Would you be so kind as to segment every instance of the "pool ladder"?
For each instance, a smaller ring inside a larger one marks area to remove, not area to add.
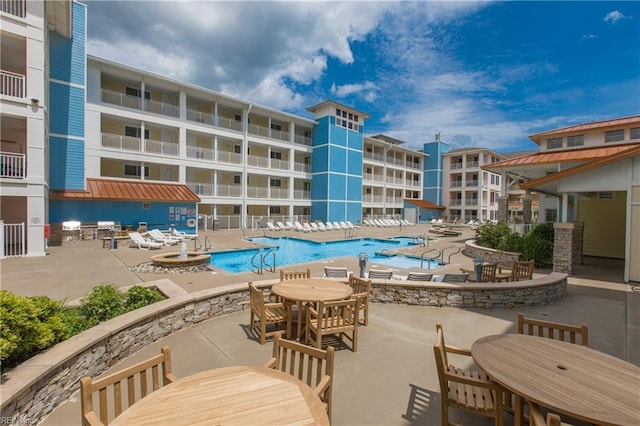
[[[442,252],[440,249],[434,248],[430,250],[422,253],[420,258],[421,262],[420,264],[420,268],[423,268],[424,261],[427,260],[428,262],[428,268],[426,269],[431,269],[431,263],[432,261],[436,261],[442,256]],[[429,254],[433,252],[437,252],[437,256],[426,256]]]
[[[259,251],[251,257],[251,265],[255,273],[262,274],[265,269],[270,272],[275,272],[276,266],[276,257],[275,250],[272,248],[265,252]],[[269,254],[271,257],[272,263],[269,265],[268,258]]]
[[[428,235],[423,234],[419,234],[418,236],[413,239],[413,243],[419,245],[423,247],[429,247],[429,245],[430,239]]]
[[[204,246],[204,251],[208,251],[212,249],[212,244],[208,236],[205,237]],[[202,245],[200,244],[200,240],[198,237],[194,237],[194,251],[199,251],[202,249]]]
[[[450,264],[451,262],[451,257],[456,254],[460,253],[462,249],[461,248],[460,246],[450,246],[443,249],[442,248],[441,258],[441,262],[443,263]],[[445,251],[449,250],[452,249],[456,250],[448,254],[448,257],[446,262],[444,261]]]

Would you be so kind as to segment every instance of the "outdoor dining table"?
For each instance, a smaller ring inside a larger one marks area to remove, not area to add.
[[[522,418],[522,398],[532,401],[554,412],[599,425],[637,425],[640,420],[640,368],[622,360],[588,347],[543,337],[515,334],[485,336],[472,344],[471,352],[474,361],[495,381],[516,395],[515,416],[515,425],[520,425]]]
[[[330,280],[315,278],[308,279],[298,279],[282,281],[273,285],[271,290],[274,294],[283,298],[288,305],[287,330],[292,330],[291,325],[292,320],[291,315],[293,304],[298,303],[297,318],[297,329],[296,340],[300,340],[302,332],[302,311],[305,303],[315,303],[330,301],[343,300],[349,298],[353,291],[351,287],[342,283]]]
[[[214,425],[309,424],[326,425],[330,424],[327,412],[321,400],[308,385],[294,377],[278,370],[263,367],[235,366],[204,371],[178,380],[151,393],[127,409],[111,423],[112,426],[127,425]]]

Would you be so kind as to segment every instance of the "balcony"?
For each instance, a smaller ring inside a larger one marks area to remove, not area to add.
[[[179,106],[168,103],[147,99],[144,103],[144,110],[148,112],[160,115],[172,117],[179,117]]]
[[[187,146],[186,152],[186,156],[189,158],[204,160],[210,161],[214,160],[214,152],[212,149],[193,146]]]
[[[461,206],[462,204],[462,200],[460,199],[453,199],[449,201],[449,206]]]
[[[452,181],[450,185],[450,187],[462,187],[462,181]]]
[[[269,138],[285,141],[290,141],[290,133],[279,130],[271,129],[268,127],[251,124],[250,123],[248,131],[249,134]]]
[[[311,165],[306,163],[299,162],[295,162],[294,165],[294,171],[299,172],[310,173],[311,171]]]
[[[284,170],[289,170],[289,161],[277,159],[261,156],[248,155],[247,160],[247,165],[253,167],[273,169]]]
[[[463,168],[463,164],[460,162],[458,163],[451,163],[450,169],[461,169]]]
[[[294,192],[293,196],[295,200],[310,200],[310,191],[306,190],[294,190]]]
[[[466,186],[469,187],[477,187],[479,185],[479,181],[477,180],[470,180],[466,181]]]
[[[178,156],[178,144],[172,142],[168,142],[146,139],[145,142],[145,152],[150,153],[163,155],[168,156]]]
[[[145,140],[143,151],[142,139],[138,138],[113,134],[102,133],[102,147],[112,149],[134,152],[143,152],[171,156],[178,156],[178,144],[170,142],[166,142],[148,139]]]
[[[476,199],[469,199],[465,200],[465,205],[470,206],[477,206],[478,204],[478,200]]]
[[[215,157],[216,161],[231,164],[238,164],[238,165],[242,163],[242,154],[230,151],[218,150]]]
[[[23,99],[25,98],[25,76],[20,74],[19,74],[3,70],[0,73],[0,94],[3,95]],[[0,4],[4,4],[4,1],[0,3]]]
[[[474,168],[479,167],[479,162],[477,161],[468,161],[467,164],[467,168]]]
[[[179,117],[179,108],[177,105],[146,99],[144,103],[144,108],[142,108],[142,99],[139,97],[125,94],[125,93],[107,90],[103,89],[101,93],[101,99],[103,103],[139,110],[144,110],[144,111],[160,115],[172,117]]]
[[[26,0],[2,0],[0,3],[0,11],[17,17],[24,18],[26,17],[26,6],[27,4]]]
[[[211,125],[215,125],[215,116],[212,114],[191,109],[187,109],[187,120],[203,124]]]
[[[20,180],[24,180],[26,177],[26,158],[25,154],[21,154],[4,152],[0,152],[0,178],[7,178]]]
[[[311,145],[312,140],[311,137],[296,134],[295,137],[295,143],[304,145],[308,146],[312,146]]]

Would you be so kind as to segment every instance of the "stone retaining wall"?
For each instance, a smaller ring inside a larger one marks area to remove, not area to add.
[[[243,310],[249,303],[248,289],[244,283],[188,294],[176,294],[169,299],[134,311],[98,325],[61,343],[34,357],[2,376],[0,391],[2,398],[0,415],[5,423],[36,424],[55,408],[78,390],[80,377],[89,376],[94,377],[153,342],[203,321]],[[510,308],[543,305],[566,295],[567,274],[553,273],[541,278],[513,283],[455,284],[432,282],[401,282],[394,280],[373,283],[372,302],[432,306],[491,308]],[[271,283],[262,283],[258,287],[270,287]]]
[[[501,265],[510,265],[515,261],[519,261],[520,254],[515,252],[507,252],[479,246],[475,244],[475,240],[467,240],[465,244],[464,254],[473,259],[478,258],[482,258],[486,262],[493,263],[497,263]]]

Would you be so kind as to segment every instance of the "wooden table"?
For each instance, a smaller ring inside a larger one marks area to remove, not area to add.
[[[291,308],[293,303],[298,303],[297,333],[296,338],[299,341],[302,333],[302,307],[305,302],[317,303],[323,301],[328,301],[343,300],[349,298],[353,291],[351,287],[342,283],[330,280],[310,278],[312,279],[299,279],[284,281],[274,284],[271,289],[273,293],[283,298],[287,301],[289,309],[287,329],[291,331]]]
[[[181,379],[150,394],[127,409],[111,423],[112,426],[125,425],[218,425],[307,424],[330,425],[328,415],[322,402],[312,389],[303,382],[290,375],[277,370],[260,367],[236,366],[205,371]]]
[[[640,420],[640,368],[617,358],[584,346],[541,337],[516,334],[486,336],[478,340],[472,346],[471,350],[474,361],[497,382],[515,394],[560,414],[565,414],[592,423],[606,425],[638,425]],[[516,425],[521,424],[522,398],[516,398]]]

